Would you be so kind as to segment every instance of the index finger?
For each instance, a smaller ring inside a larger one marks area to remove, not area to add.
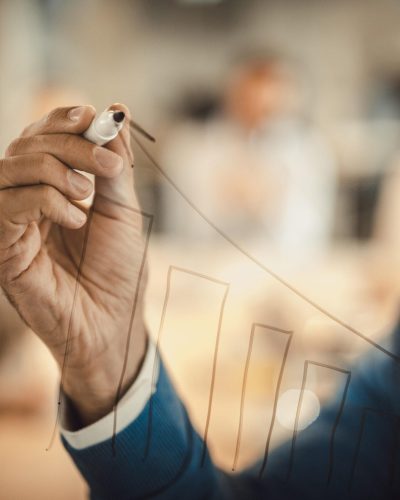
[[[74,134],[81,134],[88,128],[96,113],[96,111],[94,107],[90,105],[83,105],[85,106],[65,107],[56,108],[39,120],[26,127],[21,134],[22,137],[27,137],[36,135],[65,133]]]

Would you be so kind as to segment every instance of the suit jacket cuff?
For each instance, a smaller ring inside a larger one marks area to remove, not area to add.
[[[130,425],[141,413],[155,390],[159,374],[159,360],[154,343],[149,340],[146,356],[139,374],[133,384],[120,401],[117,409],[118,415],[116,431],[118,433]],[[69,445],[75,449],[83,449],[111,439],[113,434],[114,412],[111,412],[96,422],[86,427],[76,430],[69,430],[73,427],[71,424],[71,412],[69,406],[68,399],[64,397],[62,407],[63,409],[61,417],[61,435]]]

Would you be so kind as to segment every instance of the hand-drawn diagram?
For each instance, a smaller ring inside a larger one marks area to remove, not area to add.
[[[232,467],[233,472],[236,468],[240,450],[242,430],[245,403],[247,379],[256,329],[269,331],[270,332],[277,332],[286,336],[286,343],[283,354],[278,379],[276,384],[272,414],[266,441],[264,457],[260,473],[262,475],[267,464],[268,454],[272,434],[276,416],[276,413],[280,388],[293,332],[284,330],[267,325],[258,324],[254,323],[251,330],[248,349],[244,371],[243,381],[240,405],[240,412],[237,436],[235,455]]]
[[[214,393],[214,388],[216,371],[218,358],[218,354],[220,335],[225,303],[229,292],[229,284],[205,275],[189,270],[170,265],[168,272],[167,279],[167,285],[158,334],[157,336],[155,357],[153,361],[153,383],[154,385],[155,370],[158,354],[159,356],[161,339],[171,292],[171,282],[173,273],[185,273],[201,279],[207,280],[215,284],[222,286],[224,290],[219,310],[219,315],[217,329],[215,339],[215,345],[213,351],[213,361],[208,405],[205,428],[203,439],[203,450],[201,464],[203,466],[207,448],[207,444],[208,432],[211,416]],[[144,458],[146,458],[148,454],[150,446],[152,433],[152,394],[149,394],[150,405],[149,410],[147,438],[146,448]]]
[[[330,440],[328,469],[327,480],[327,485],[329,484],[332,476],[333,467],[334,445],[335,435],[344,407],[351,378],[351,372],[340,368],[320,363],[313,361],[305,360],[301,388],[299,400],[297,408],[291,448],[287,480],[290,480],[293,467],[296,442],[298,434],[299,419],[302,406],[304,392],[306,387],[309,367],[311,365],[344,374],[346,377],[346,381],[343,389],[342,396],[338,411],[332,428]]]
[[[396,470],[398,465],[398,455],[400,435],[400,415],[396,415],[391,413],[371,408],[364,408],[362,412],[356,447],[352,464],[348,489],[350,493],[352,491],[359,462],[360,452],[365,438],[367,423],[371,417],[383,419],[387,421],[388,427],[391,431],[391,442],[386,441],[385,443],[381,441],[378,445],[382,448],[384,445],[387,449],[388,463],[384,465],[387,472],[387,486],[390,491],[393,488]]]
[[[302,300],[348,332],[358,337],[397,363],[400,361],[400,357],[332,313],[304,294],[237,243],[202,212],[185,194],[170,176],[166,173],[131,130],[131,135],[157,172],[183,199],[194,212],[234,249],[251,262],[264,273]],[[236,469],[242,441],[242,431],[245,409],[247,378],[251,361],[254,338],[257,329],[283,334],[286,338],[285,347],[282,354],[278,379],[275,386],[273,407],[265,444],[265,451],[259,475],[262,477],[267,466],[272,434],[273,433],[281,384],[293,335],[292,331],[259,323],[253,323],[250,334],[243,376],[239,418],[236,440],[236,446],[231,469]],[[171,292],[171,280],[173,273],[185,273],[199,279],[207,280],[223,287],[224,291],[220,306],[218,322],[212,358],[212,367],[204,434],[201,467],[204,462],[207,451],[208,437],[214,394],[215,379],[218,361],[221,327],[223,320],[224,310],[230,287],[229,283],[192,270],[170,265],[167,274],[167,284],[157,338],[156,355],[158,355]],[[310,365],[342,374],[346,378],[339,407],[331,431],[328,454],[328,468],[326,482],[328,486],[333,475],[335,435],[344,409],[351,378],[351,371],[315,361],[305,360],[299,400],[297,408],[290,453],[287,479],[290,480],[293,467],[304,393],[306,389],[308,372]],[[112,448],[116,454],[117,409],[126,369],[129,348],[132,340],[132,327],[137,306],[139,292],[147,255],[153,222],[153,215],[120,204],[125,208],[130,210],[136,216],[141,215],[146,222],[144,250],[140,260],[139,278],[133,297],[129,327],[126,336],[126,352],[115,400]],[[77,275],[73,301],[68,328],[68,332],[62,369],[58,407],[57,422],[60,412],[62,387],[68,364],[68,358],[76,299],[80,284],[82,267],[84,263],[86,247],[90,232],[92,209],[90,209]],[[366,408],[361,419],[357,448],[353,462],[349,486],[351,490],[357,466],[357,461],[366,423],[367,415],[377,410]],[[148,455],[152,436],[152,395],[150,393],[147,443],[143,459]],[[397,422],[400,417],[391,415]]]

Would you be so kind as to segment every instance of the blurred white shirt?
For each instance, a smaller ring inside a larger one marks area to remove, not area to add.
[[[314,129],[296,120],[282,120],[267,124],[261,129],[250,134],[222,120],[215,120],[205,125],[189,122],[183,123],[173,131],[162,156],[161,162],[168,173],[191,200],[216,225],[234,239],[240,241],[251,239],[261,240],[293,259],[308,259],[324,252],[329,244],[332,231],[336,190],[335,173],[335,163],[328,147],[321,135]],[[165,206],[165,229],[171,235],[199,240],[212,238],[216,234],[182,199],[171,186],[165,186],[164,194]]]

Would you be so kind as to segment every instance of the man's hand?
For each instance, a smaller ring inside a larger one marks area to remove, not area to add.
[[[89,106],[74,108],[60,108],[25,129],[20,137],[12,142],[0,162],[0,280],[2,288],[25,322],[45,343],[62,367],[73,305],[75,299],[63,389],[74,403],[84,424],[92,422],[109,412],[113,407],[123,362],[133,300],[138,282],[144,243],[141,236],[142,222],[140,216],[122,205],[138,209],[138,204],[134,190],[130,154],[128,122],[117,138],[105,147],[96,146],[81,136],[95,115],[95,110]],[[134,380],[146,350],[146,338],[142,312],[143,282],[132,331],[133,336],[122,393]],[[91,219],[72,200],[84,200],[93,190],[92,182],[72,169],[95,173],[95,196]],[[79,288],[74,300],[80,257],[85,250],[85,256],[81,271]],[[115,105],[112,109],[121,109],[129,116],[128,110],[123,105]],[[87,223],[90,229],[85,247]]]

